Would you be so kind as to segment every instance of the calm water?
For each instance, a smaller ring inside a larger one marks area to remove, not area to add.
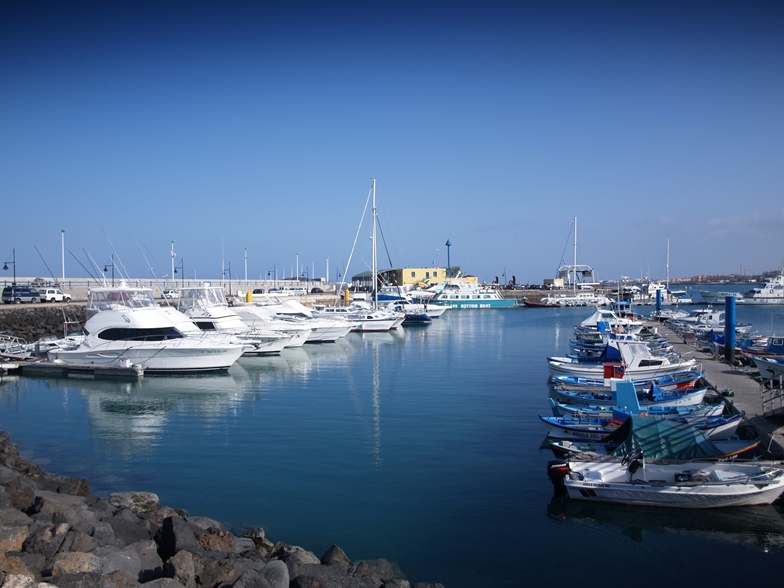
[[[551,502],[552,488],[545,471],[551,454],[539,449],[545,433],[536,416],[547,411],[547,355],[565,353],[574,324],[590,314],[590,309],[518,309],[490,311],[450,311],[431,325],[392,334],[351,334],[341,342],[285,351],[280,357],[241,359],[226,376],[148,377],[133,383],[85,380],[20,379],[0,385],[0,429],[9,430],[25,456],[58,473],[87,478],[95,494],[134,489],[156,492],[163,503],[220,520],[232,526],[264,526],[270,538],[302,546],[320,555],[335,542],[353,559],[384,557],[397,563],[412,581],[442,582],[449,588],[539,585],[579,574],[581,586],[607,586],[607,573],[621,574],[636,586],[697,582],[729,585],[754,575],[755,581],[779,579],[784,543],[784,520],[778,507],[692,513]],[[738,320],[754,322],[760,332],[784,331],[784,309],[738,308]]]

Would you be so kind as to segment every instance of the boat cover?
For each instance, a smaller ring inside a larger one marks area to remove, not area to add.
[[[610,454],[619,457],[634,455],[642,451],[645,458],[664,459],[691,459],[710,458],[723,455],[725,451],[718,447],[701,431],[686,422],[643,416],[630,416],[618,429],[602,441],[609,445],[619,444]]]

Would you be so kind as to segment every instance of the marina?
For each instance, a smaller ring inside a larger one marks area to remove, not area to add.
[[[621,505],[587,505],[555,499],[544,468],[553,453],[542,445],[544,434],[537,415],[548,413],[546,356],[565,355],[575,326],[585,320],[592,309],[566,307],[542,311],[534,309],[451,311],[425,328],[404,328],[384,333],[351,333],[335,342],[288,349],[273,357],[242,357],[223,375],[151,376],[126,381],[41,377],[6,377],[0,387],[0,429],[8,430],[27,456],[44,464],[56,464],[61,474],[88,478],[95,494],[134,489],[156,492],[164,502],[236,527],[263,526],[271,537],[321,553],[334,543],[356,558],[383,557],[397,563],[412,579],[425,578],[456,588],[549,581],[560,556],[552,546],[575,547],[594,541],[626,560],[652,553],[675,564],[694,558],[743,559],[761,580],[778,578],[779,547],[784,544],[781,505],[683,513],[677,516]],[[730,366],[672,335],[673,346],[702,366],[713,388],[735,392],[727,401],[765,434],[763,445],[774,447],[782,441],[778,427],[762,415],[760,389],[747,367]],[[684,582],[741,582],[745,576],[735,565],[723,570],[681,567]],[[752,323],[758,332],[780,329],[784,317],[759,308],[738,308],[738,319]],[[634,580],[640,586],[658,586],[672,575],[664,568]],[[574,565],[591,565],[592,555],[573,548]],[[663,323],[645,322],[669,337]],[[585,582],[590,586],[604,584],[599,578]],[[454,541],[461,533],[471,540]]]

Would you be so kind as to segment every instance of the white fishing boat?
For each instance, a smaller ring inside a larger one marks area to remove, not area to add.
[[[505,299],[497,288],[483,286],[467,282],[457,278],[451,283],[445,284],[442,290],[431,298],[432,305],[446,306],[456,309],[482,309],[513,308],[517,305],[515,299]]]
[[[571,375],[591,378],[622,377],[633,379],[644,378],[653,378],[676,372],[694,369],[697,363],[695,359],[672,358],[654,355],[646,344],[638,342],[617,341],[616,343],[621,357],[619,362],[593,363],[585,363],[569,357],[554,357],[548,358],[550,376]]]
[[[74,365],[93,364],[107,366],[141,365],[147,373],[183,373],[227,370],[243,354],[244,346],[233,341],[230,335],[203,333],[184,315],[172,308],[163,309],[156,301],[150,288],[129,287],[123,284],[117,287],[100,287],[90,289],[86,308],[87,320],[84,325],[85,337],[74,347],[52,349],[48,354],[49,360]]]

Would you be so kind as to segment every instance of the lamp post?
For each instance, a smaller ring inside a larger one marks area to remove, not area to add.
[[[63,229],[61,231],[61,255],[62,277],[62,282],[65,283],[65,264],[64,259],[65,261],[64,250],[64,235],[67,230]]]
[[[111,254],[111,263],[107,264],[105,264],[105,266],[103,270],[104,274],[108,271],[108,267],[111,267],[112,275],[112,286],[114,286],[114,271],[115,265],[113,262],[113,254]]]
[[[247,266],[248,257],[247,259],[247,246],[244,250],[244,278],[247,286],[248,277]]]
[[[181,258],[179,267],[181,275],[181,287],[184,288],[184,280],[185,276],[184,271],[184,260],[185,259]],[[176,282],[176,277],[175,279],[174,274],[178,274],[177,267],[175,267],[173,276],[173,282]]]
[[[171,242],[171,275],[174,280],[175,262],[176,254],[174,251],[174,245],[175,241],[173,239]]]
[[[16,270],[15,253],[15,249],[14,247],[12,255],[13,257],[13,261],[8,262],[7,260],[3,266],[3,270],[6,271],[8,270],[8,264],[10,263],[14,266],[13,269],[13,280],[12,285],[15,286],[16,284]]]

